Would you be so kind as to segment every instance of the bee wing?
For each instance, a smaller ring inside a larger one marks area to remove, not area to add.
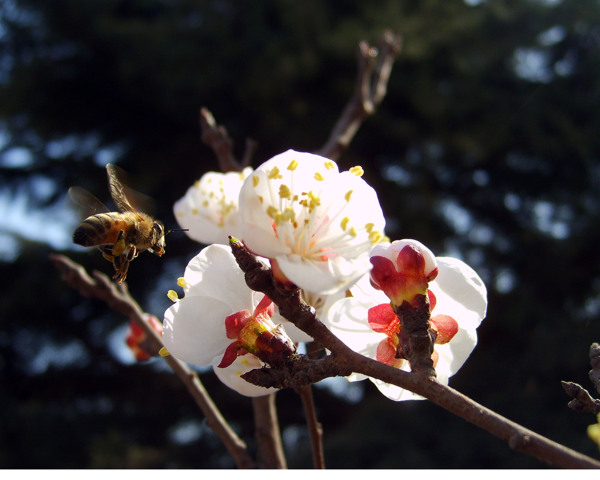
[[[153,208],[153,203],[152,198],[133,189],[127,185],[126,174],[124,170],[112,164],[107,164],[106,168],[108,176],[110,194],[120,210],[123,211],[152,213]]]
[[[96,197],[88,191],[80,187],[75,186],[68,189],[68,193],[77,210],[81,213],[83,219],[92,215],[109,212],[109,209]]]

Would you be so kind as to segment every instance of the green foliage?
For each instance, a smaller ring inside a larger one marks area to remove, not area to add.
[[[289,148],[311,151],[321,147],[353,89],[356,49],[360,39],[374,43],[386,27],[404,35],[404,48],[392,74],[386,99],[375,116],[367,120],[340,163],[345,169],[359,163],[379,193],[391,238],[418,238],[437,254],[460,255],[481,274],[489,288],[489,314],[479,330],[479,346],[450,385],[505,416],[590,456],[598,455],[584,431],[592,419],[568,410],[559,380],[574,380],[586,387],[588,345],[599,340],[600,266],[597,246],[600,241],[600,96],[600,8],[594,0],[533,1],[383,0],[346,2],[139,0],[12,0],[0,4],[0,126],[4,132],[0,155],[0,192],[10,208],[24,191],[30,210],[52,208],[75,183],[108,200],[103,164],[110,158],[130,172],[138,188],[157,199],[159,216],[175,227],[171,206],[204,171],[218,168],[213,154],[199,139],[198,110],[206,105],[228,129],[241,156],[246,136],[260,142],[254,165]],[[178,381],[156,363],[130,366],[115,354],[110,342],[125,322],[100,304],[78,296],[62,283],[46,258],[51,248],[27,235],[14,237],[0,219],[0,239],[12,239],[20,248],[0,265],[5,283],[0,310],[0,372],[3,409],[0,433],[0,466],[7,468],[181,468],[233,467],[231,461]],[[395,404],[365,384],[363,401],[354,405],[321,388],[316,390],[319,419],[324,423],[327,466],[343,468],[540,467],[540,463],[509,450],[507,446],[426,402]],[[199,246],[185,238],[172,237],[163,260],[144,256],[134,262],[127,282],[141,305],[159,316],[169,303],[165,296]],[[299,398],[292,392],[280,392],[278,401],[291,467],[310,467]],[[228,420],[252,444],[251,404],[219,384],[210,371],[202,376]],[[111,271],[105,260],[77,252],[67,252],[88,268]],[[43,196],[33,179],[46,179],[53,187]],[[26,159],[13,160],[17,146],[26,150]],[[173,433],[192,432],[185,442]],[[41,227],[29,218],[31,234]]]

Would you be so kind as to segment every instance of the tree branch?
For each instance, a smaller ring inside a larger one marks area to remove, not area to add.
[[[600,399],[594,399],[588,392],[588,391],[578,384],[573,382],[562,381],[561,383],[566,393],[574,399],[568,403],[568,407],[575,411],[580,412],[597,414],[600,413]],[[600,393],[600,344],[594,342],[590,347],[589,354],[590,362],[592,369],[589,371],[588,376],[598,392]]]
[[[350,143],[364,120],[373,114],[386,95],[388,82],[394,62],[401,50],[401,37],[388,30],[383,35],[379,41],[377,48],[370,46],[364,41],[360,42],[358,53],[358,69],[354,92],[333,129],[329,138],[323,146],[315,153],[333,160],[337,160]]]
[[[64,281],[84,296],[90,298],[96,298],[104,302],[113,310],[127,317],[138,324],[148,337],[151,350],[157,354],[163,346],[162,339],[146,321],[144,313],[138,304],[129,294],[125,285],[117,286],[105,275],[97,271],[93,272],[93,277],[89,276],[84,268],[63,255],[51,254],[49,258],[59,271]],[[218,435],[234,459],[238,468],[253,468],[255,465],[247,450],[245,442],[238,437],[225,420],[205,389],[197,374],[181,361],[172,356],[166,356],[165,360],[186,387],[191,395],[206,417],[208,426]]]
[[[255,379],[252,374],[263,380],[270,374],[280,382],[276,385],[260,384],[264,386],[275,386],[280,389],[289,386],[298,387],[301,382],[311,378],[312,371],[317,370],[320,376],[327,371],[333,376],[338,375],[346,376],[351,372],[360,373],[400,387],[422,396],[441,407],[507,442],[510,448],[532,456],[550,465],[566,468],[600,468],[600,462],[554,442],[499,415],[449,387],[427,378],[397,369],[361,355],[353,351],[332,334],[327,327],[316,318],[314,309],[303,302],[298,289],[294,290],[284,290],[277,287],[271,271],[260,262],[235,239],[229,239],[234,256],[245,275],[248,286],[253,290],[264,293],[278,306],[280,314],[312,337],[330,351],[330,355],[321,360],[293,359],[282,369],[275,368],[255,370],[243,376],[246,380]],[[299,369],[294,363],[302,364]]]
[[[296,389],[301,398],[306,417],[311,442],[313,462],[314,469],[325,469],[325,462],[322,439],[323,435],[323,428],[321,423],[317,419],[311,385],[306,385]]]
[[[245,167],[250,165],[252,158],[257,146],[256,142],[250,139],[246,140],[246,146],[242,162],[238,161],[233,153],[233,142],[224,126],[217,124],[213,115],[208,109],[203,107],[200,111],[201,140],[211,148],[217,157],[221,171],[225,173],[231,171],[242,171]]]
[[[600,393],[600,343],[593,343],[590,347],[589,353],[591,369],[588,375],[590,379],[594,385],[598,393]]]
[[[254,398],[252,400],[255,422],[255,435],[258,447],[257,462],[259,468],[282,469],[287,468],[280,432],[277,412],[275,404],[276,393]]]

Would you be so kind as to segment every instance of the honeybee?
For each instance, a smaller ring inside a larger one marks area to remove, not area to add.
[[[112,278],[119,284],[123,283],[126,278],[130,262],[146,250],[159,256],[165,254],[165,235],[173,230],[165,232],[163,223],[140,210],[138,206],[143,200],[144,195],[126,186],[122,179],[125,172],[111,164],[106,165],[110,193],[120,212],[111,212],[95,197],[84,189],[77,187],[71,187],[68,192],[72,199],[90,214],[76,229],[73,234],[73,243],[87,247],[98,247],[104,258],[112,263],[116,272]]]

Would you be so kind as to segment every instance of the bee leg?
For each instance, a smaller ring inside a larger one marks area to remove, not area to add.
[[[112,255],[116,257],[121,256],[123,253],[126,247],[126,245],[124,237],[124,232],[125,231],[121,230],[114,245],[113,246],[112,251]]]
[[[132,246],[126,256],[128,262],[132,261],[133,259],[137,257],[137,250],[135,246]]]
[[[118,269],[115,264],[116,273],[112,278],[117,281],[118,284],[122,284],[126,278],[130,262],[124,254],[119,257],[115,257],[115,260],[118,260],[119,265]]]

